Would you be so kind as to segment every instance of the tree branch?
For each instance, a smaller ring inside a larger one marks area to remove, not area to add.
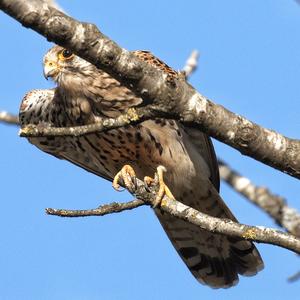
[[[289,281],[291,283],[299,280],[300,278],[300,271],[288,277],[287,281],[288,279],[288,283]]]
[[[255,159],[300,179],[300,142],[294,139],[290,139],[274,131],[263,128],[241,116],[235,114],[220,106],[216,105],[200,94],[182,78],[170,80],[163,72],[148,64],[141,61],[131,53],[121,48],[98,30],[95,25],[87,23],[81,23],[38,0],[25,1],[21,0],[0,0],[0,8],[25,26],[33,29],[52,41],[71,50],[76,54],[89,61],[114,77],[144,99],[144,103],[151,112],[157,117],[166,117],[180,120],[185,123],[197,124],[201,130],[247,155]]]
[[[31,137],[54,136],[79,136],[94,132],[99,132],[128,125],[129,124],[140,122],[148,118],[151,118],[152,114],[148,110],[144,108],[136,108],[138,109],[131,108],[125,113],[116,118],[99,118],[100,121],[96,123],[87,125],[70,127],[50,127],[44,124],[36,125],[30,124],[27,126],[20,129],[19,134],[22,137]]]
[[[197,50],[193,50],[187,60],[185,64],[185,65],[182,70],[185,74],[186,79],[192,75],[196,70],[198,65],[198,61],[199,53]]]
[[[284,198],[273,194],[265,187],[255,186],[248,178],[244,177],[234,170],[229,167],[225,162],[220,159],[218,159],[220,174],[221,179],[223,180],[236,191],[242,195],[252,203],[259,207],[263,210],[271,217],[277,222],[277,224],[284,228],[289,232],[296,236],[300,237],[300,216],[299,212],[295,209],[288,206]]]
[[[19,121],[18,117],[9,113],[5,111],[0,111],[0,122],[10,124],[19,125]]]
[[[196,225],[205,230],[212,232],[257,242],[276,245],[290,250],[300,254],[300,239],[290,234],[273,229],[259,226],[252,226],[236,223],[227,219],[221,219],[204,214],[182,203],[164,196],[164,197],[161,203],[160,209],[176,217]],[[89,210],[74,210],[56,209],[50,208],[46,209],[46,213],[62,217],[102,216],[108,214],[135,208],[144,204],[151,205],[155,202],[156,198],[157,186],[147,187],[143,181],[136,179],[136,185],[132,188],[131,193],[138,199],[127,203],[115,203],[104,205],[98,208]]]
[[[45,209],[46,213],[50,215],[54,215],[62,217],[77,217],[98,216],[103,216],[107,214],[118,213],[127,210],[131,210],[140,206],[145,205],[145,202],[141,200],[136,199],[129,202],[123,203],[119,203],[115,202],[108,204],[102,205],[95,209],[83,210],[73,210],[59,209],[47,208]]]

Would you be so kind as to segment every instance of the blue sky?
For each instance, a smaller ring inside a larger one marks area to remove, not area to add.
[[[292,284],[287,283],[286,278],[300,269],[300,259],[291,252],[274,246],[258,245],[265,262],[265,269],[257,276],[250,278],[241,278],[239,285],[229,290],[213,290],[197,283],[179,258],[160,226],[150,208],[145,207],[132,211],[100,218],[64,219],[44,215],[44,207],[69,208],[93,208],[105,202],[129,200],[131,196],[125,192],[116,194],[109,183],[70,164],[46,155],[17,135],[17,128],[0,124],[1,146],[0,165],[1,205],[0,232],[1,236],[0,259],[0,300],[69,299],[75,300],[112,299],[267,299],[298,298],[300,281]],[[127,49],[148,49],[176,69],[180,69],[192,49],[198,49],[201,54],[198,71],[191,77],[191,83],[202,93],[214,101],[264,126],[278,131],[290,137],[299,138],[300,58],[300,6],[291,0],[164,1],[94,1],[66,1],[60,1],[61,6],[71,15],[79,19],[97,24],[101,31]],[[31,89],[52,87],[52,83],[45,81],[42,75],[42,57],[51,44],[36,33],[25,28],[4,14],[0,12],[1,58],[1,75],[0,108],[16,113],[23,95]],[[215,142],[217,154],[256,183],[268,187],[274,192],[286,197],[291,205],[299,209],[299,181],[242,155],[225,145]],[[249,224],[277,227],[273,221],[223,184],[221,194],[240,221]]]

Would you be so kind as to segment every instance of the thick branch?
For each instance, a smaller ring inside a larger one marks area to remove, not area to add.
[[[176,217],[196,225],[203,229],[208,231],[258,242],[276,245],[293,251],[300,254],[300,239],[292,235],[274,229],[257,226],[252,226],[236,223],[230,220],[225,219],[221,219],[204,214],[173,199],[164,196],[160,209]],[[157,187],[148,188],[143,181],[136,179],[136,186],[132,188],[132,193],[139,200],[135,200],[128,203],[116,203],[105,205],[95,209],[89,210],[75,210],[55,209],[49,208],[45,211],[49,214],[64,217],[102,216],[111,213],[119,212],[140,206],[143,204],[152,205],[156,199],[156,195]]]
[[[232,169],[223,161],[219,159],[220,177],[236,191],[242,195],[252,203],[259,207],[269,214],[279,225],[283,227],[289,232],[299,237],[300,235],[300,215],[298,211],[288,206],[285,199],[279,196],[272,194],[268,189],[264,187],[256,186],[247,178],[242,176],[236,171]]]
[[[19,123],[18,117],[9,113],[4,111],[0,111],[0,122],[10,124],[18,125]]]
[[[25,26],[33,29],[43,35],[49,40],[68,48],[105,71],[133,90],[145,100],[144,102],[153,104],[149,108],[158,116],[162,116],[179,119],[183,122],[197,124],[201,129],[217,139],[235,148],[245,154],[300,179],[300,141],[287,138],[273,131],[263,128],[252,122],[227,110],[221,106],[216,105],[195,91],[183,78],[170,80],[163,72],[146,63],[141,62],[137,57],[120,47],[101,33],[93,24],[81,23],[73,19],[37,0],[26,1],[22,0],[0,0],[0,8]]]

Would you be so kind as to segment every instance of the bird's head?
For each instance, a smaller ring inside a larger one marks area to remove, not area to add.
[[[43,62],[44,72],[44,76],[46,79],[50,78],[54,80],[59,86],[73,86],[80,85],[81,75],[85,76],[90,74],[96,69],[93,65],[81,58],[77,56],[67,49],[59,46],[55,46],[49,50],[44,57]]]

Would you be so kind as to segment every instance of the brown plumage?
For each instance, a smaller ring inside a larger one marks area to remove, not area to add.
[[[158,119],[146,121],[136,126],[130,126],[99,133],[93,133],[78,137],[52,137],[30,138],[30,142],[42,150],[55,156],[69,161],[95,174],[111,181],[124,164],[131,164],[139,178],[153,174],[158,165],[164,165],[168,171],[165,176],[165,180],[176,199],[198,210],[213,216],[236,220],[219,195],[219,180],[218,167],[213,147],[209,138],[196,128],[185,126],[173,120]],[[34,90],[25,96],[21,105],[20,114],[21,125],[44,123],[56,127],[80,125],[93,123],[103,116],[115,117],[129,108],[138,105],[142,100],[108,74],[59,46],[54,46],[44,57],[44,72],[46,77],[52,77],[57,84],[57,88],[50,90]],[[214,288],[229,287],[237,283],[239,274],[246,275],[253,275],[263,268],[263,262],[253,243],[205,231],[196,226],[155,209],[155,213],[175,248],[194,276],[201,282]],[[170,76],[175,77],[179,74],[147,51],[133,51],[137,57],[161,69]]]

